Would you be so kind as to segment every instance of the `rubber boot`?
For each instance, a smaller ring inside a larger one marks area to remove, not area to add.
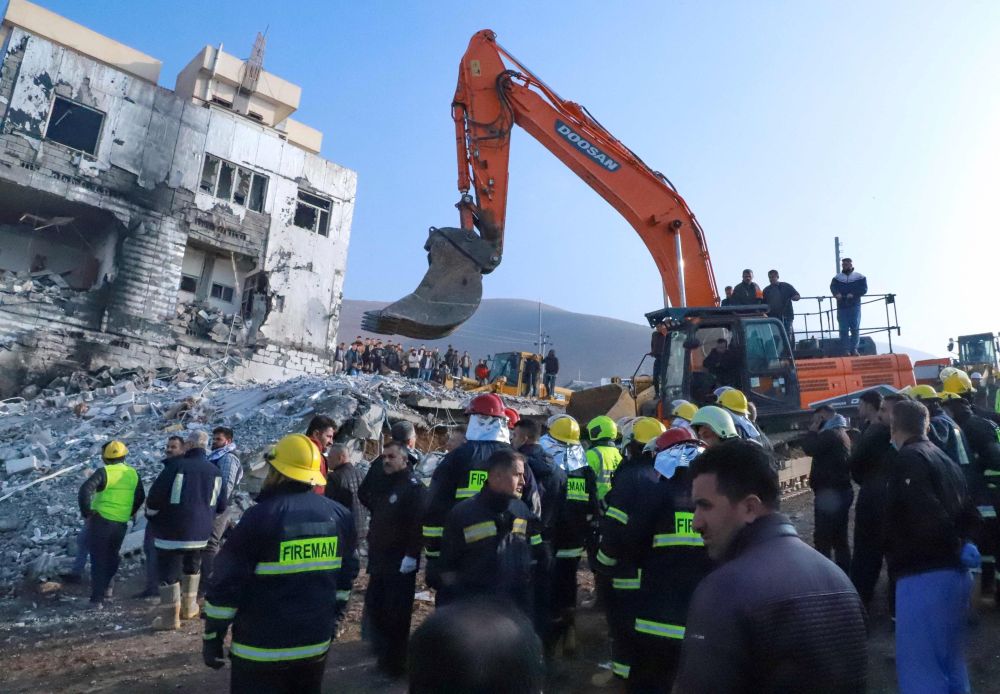
[[[200,574],[183,575],[181,581],[181,604],[180,615],[181,619],[187,620],[197,618],[200,613],[198,602],[198,589],[200,582]]]
[[[175,630],[180,628],[180,614],[181,592],[179,583],[160,586],[160,605],[156,608],[159,614],[153,621],[152,626],[154,630]]]

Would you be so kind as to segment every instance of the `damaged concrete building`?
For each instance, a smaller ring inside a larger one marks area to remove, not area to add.
[[[3,48],[0,89],[0,398],[28,383],[40,384],[67,371],[106,366],[208,367],[262,380],[328,371],[336,335],[356,186],[356,172],[319,157],[323,134],[292,119],[301,97],[301,88],[262,69],[262,37],[246,61],[208,45],[178,75],[174,91],[158,86],[161,62],[24,0],[10,0],[0,31]]]

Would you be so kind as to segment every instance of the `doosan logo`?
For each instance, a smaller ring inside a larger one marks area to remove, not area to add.
[[[566,140],[574,145],[582,152],[609,171],[613,172],[620,168],[620,164],[587,140],[569,126],[557,119],[556,124],[556,131]]]

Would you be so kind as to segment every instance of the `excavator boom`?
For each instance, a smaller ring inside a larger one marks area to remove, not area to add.
[[[366,331],[427,339],[444,338],[475,313],[482,296],[482,276],[496,268],[502,257],[509,172],[510,134],[515,124],[527,131],[607,201],[633,226],[648,248],[661,275],[665,296],[673,306],[717,306],[719,299],[704,234],[687,204],[664,176],[649,167],[578,104],[564,100],[499,45],[492,30],[475,33],[462,60],[452,113],[456,126],[460,228],[432,229],[426,245],[429,267],[416,291],[379,311],[366,312],[362,326]],[[509,70],[505,58],[518,70]]]

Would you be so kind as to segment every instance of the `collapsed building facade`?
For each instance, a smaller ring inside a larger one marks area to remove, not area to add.
[[[356,172],[319,157],[323,134],[290,118],[300,103],[300,88],[262,69],[263,41],[259,36],[251,58],[244,61],[208,45],[178,74],[174,91],[158,86],[161,62],[26,1],[10,0],[0,31],[3,48],[0,85],[0,398],[14,393],[26,383],[39,384],[68,371],[109,366],[204,368],[262,380],[328,372],[336,335],[356,186]]]

